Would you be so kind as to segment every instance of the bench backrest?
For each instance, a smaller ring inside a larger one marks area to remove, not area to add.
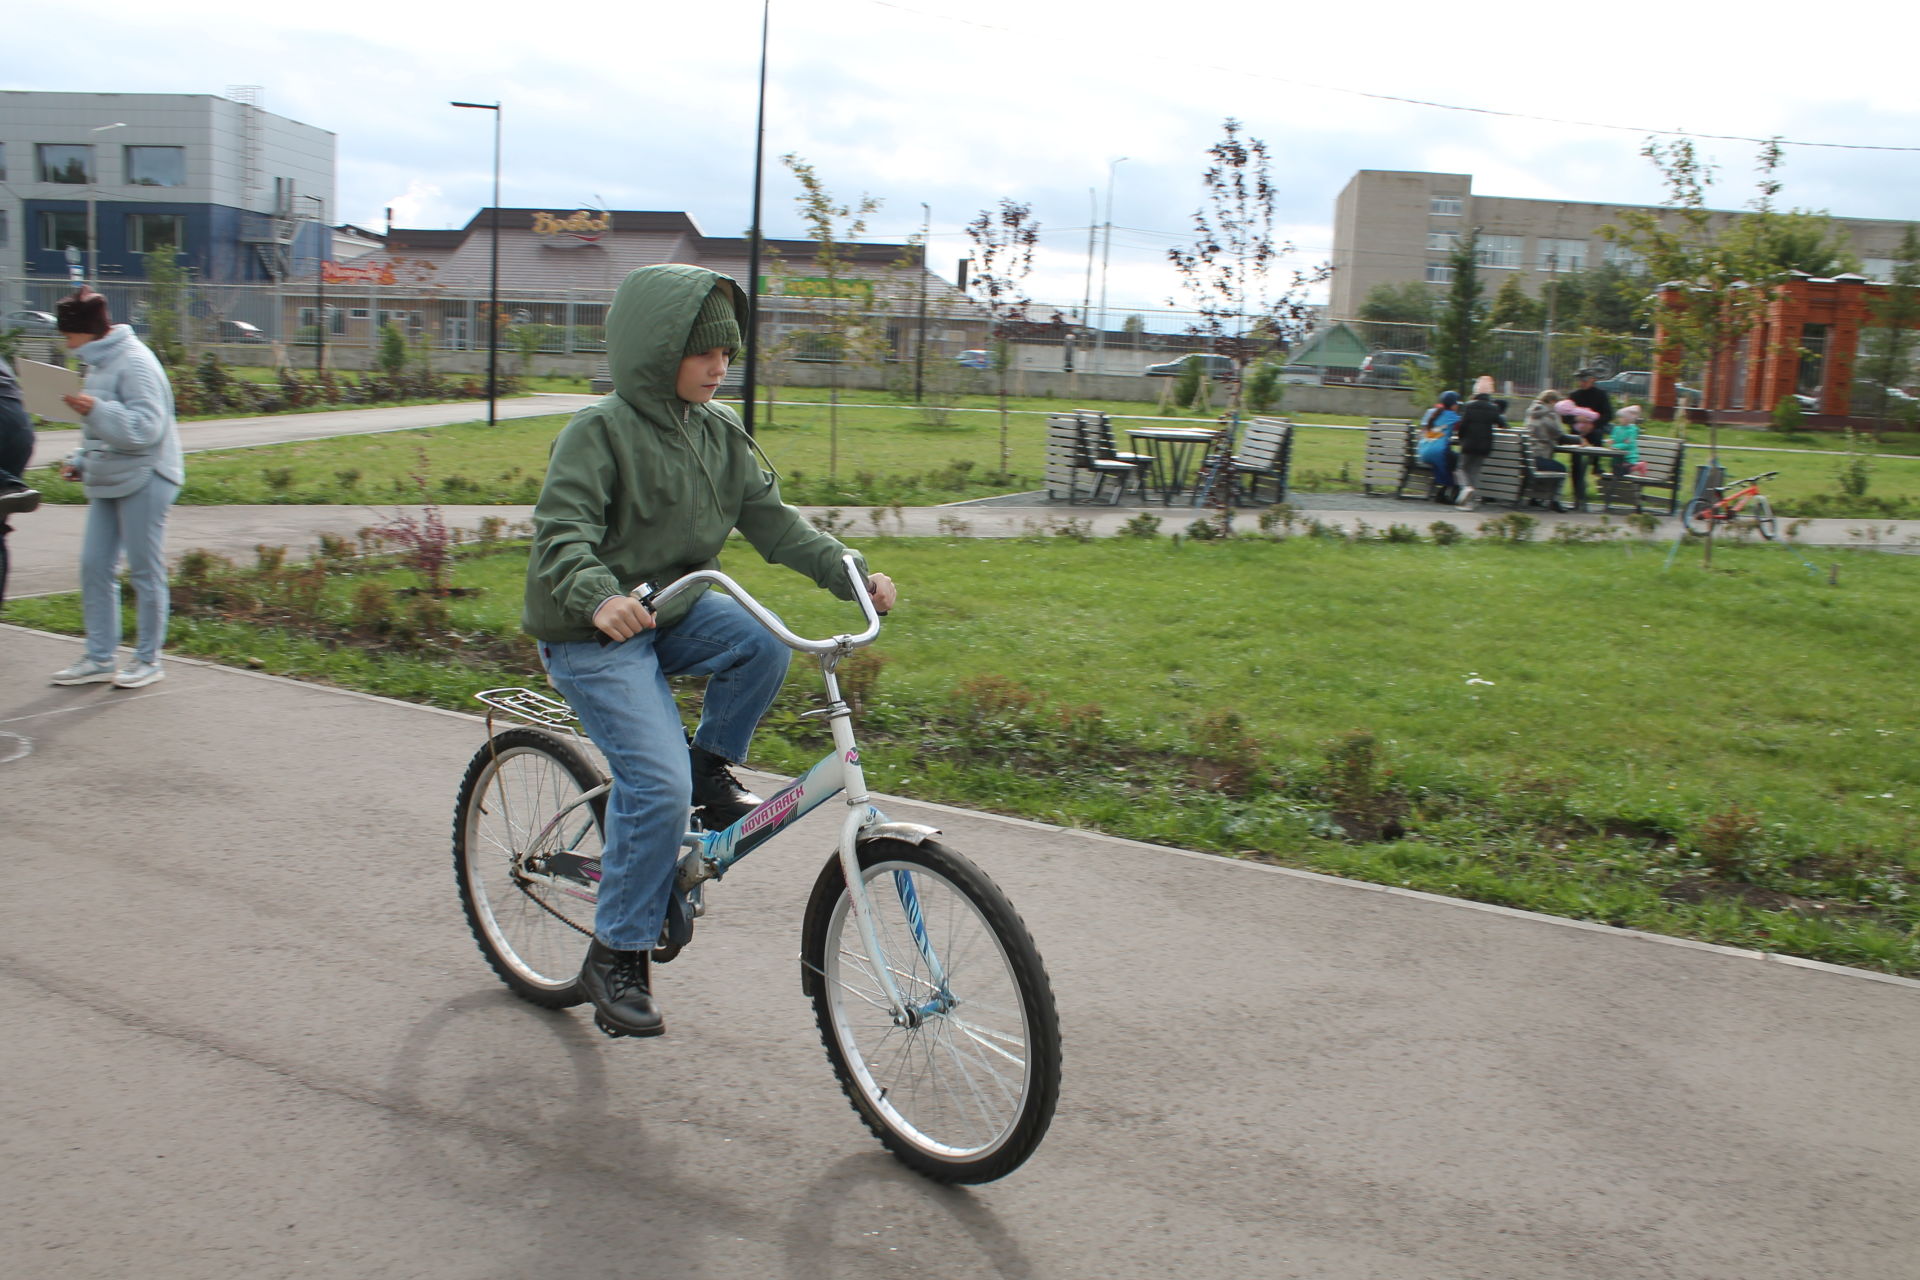
[[[1243,427],[1236,455],[1245,463],[1259,469],[1275,472],[1284,472],[1295,424],[1288,420],[1256,416]]]
[[[1677,484],[1684,465],[1685,441],[1677,438],[1642,435],[1637,442],[1639,461],[1646,465],[1646,475],[1641,483],[1667,486]]]
[[[1365,458],[1362,477],[1364,491],[1371,492],[1377,488],[1398,491],[1408,470],[1416,463],[1414,454],[1416,431],[1413,423],[1402,419],[1375,419],[1367,429]]]
[[[1079,481],[1082,451],[1080,422],[1076,414],[1049,414],[1047,429],[1044,473],[1045,487],[1049,496],[1066,496],[1071,500],[1077,497],[1075,490]]]

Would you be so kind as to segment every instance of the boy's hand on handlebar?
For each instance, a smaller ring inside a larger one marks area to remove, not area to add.
[[[616,641],[623,641],[645,630],[653,629],[657,624],[653,612],[628,595],[611,596],[600,605],[593,615],[593,625],[600,631]]]
[[[890,612],[897,600],[897,590],[891,578],[884,574],[876,573],[869,576],[867,588],[877,612],[884,614]]]

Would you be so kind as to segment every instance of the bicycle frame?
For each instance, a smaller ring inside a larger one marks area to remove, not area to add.
[[[742,858],[835,796],[845,794],[849,810],[838,839],[838,853],[849,890],[851,908],[870,962],[889,999],[893,1021],[902,1026],[915,1025],[925,1014],[942,1010],[949,998],[943,969],[924,930],[911,879],[896,875],[896,888],[912,927],[916,947],[928,964],[938,995],[923,1006],[912,1006],[903,998],[877,941],[866,884],[858,865],[858,844],[880,835],[919,844],[938,832],[920,824],[890,822],[870,801],[851,724],[851,710],[839,693],[836,671],[838,660],[877,637],[880,621],[852,555],[843,560],[869,625],[863,633],[813,641],[796,635],[723,572],[698,570],[657,591],[643,584],[631,594],[652,608],[702,581],[723,589],[787,646],[817,655],[826,690],[827,707],[807,714],[827,716],[834,749],[793,781],[723,830],[688,830],[673,888],[690,922],[694,909],[691,896],[706,880],[717,879]],[[578,735],[573,714],[565,705],[526,690],[487,690],[480,700],[520,717]],[[585,805],[590,805],[611,790],[610,780],[580,794],[545,823],[531,843],[538,848]],[[562,848],[573,849],[591,828],[590,820]]]
[[[1720,496],[1700,513],[1704,519],[1730,521],[1738,517],[1752,498],[1760,494],[1759,481],[1779,473],[1773,472],[1755,476],[1715,490]]]

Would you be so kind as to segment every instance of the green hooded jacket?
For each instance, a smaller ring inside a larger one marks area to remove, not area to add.
[[[551,642],[596,639],[592,615],[605,600],[647,582],[660,587],[694,569],[713,568],[728,534],[736,528],[768,562],[792,567],[845,600],[853,595],[840,559],[847,549],[781,501],[777,484],[731,409],[716,402],[695,405],[677,397],[676,384],[684,347],[703,301],[717,284],[728,287],[743,332],[747,324],[745,299],[731,278],[697,266],[669,264],[636,269],[620,286],[607,318],[608,359],[616,391],[575,414],[556,437],[534,517],[534,544],[528,567],[522,625],[534,637]],[[659,625],[671,626],[689,611],[698,594],[688,591],[659,610]]]

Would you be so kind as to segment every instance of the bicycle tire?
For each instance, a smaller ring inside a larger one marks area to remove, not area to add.
[[[1686,532],[1696,536],[1707,536],[1713,523],[1713,517],[1706,514],[1717,504],[1705,502],[1699,498],[1687,501],[1681,512],[1681,522]]]
[[[541,828],[568,802],[601,783],[600,775],[576,747],[541,730],[515,727],[497,734],[475,754],[463,778],[453,817],[453,857],[462,908],[476,942],[491,968],[516,995],[544,1008],[566,1008],[585,1001],[577,976],[592,934],[594,906],[587,883],[569,884],[560,866],[600,856],[605,797],[598,797],[586,807],[590,828],[565,823],[538,849],[531,844]]]
[[[1753,499],[1750,508],[1756,527],[1763,538],[1773,540],[1778,536],[1778,522],[1772,511],[1769,501],[1764,495],[1756,495]]]
[[[1060,1090],[1061,1058],[1058,1016],[1044,964],[1023,922],[997,885],[965,858],[940,844],[881,839],[861,844],[859,857],[886,966],[906,998],[920,1003],[924,1018],[913,1027],[896,1027],[849,908],[851,901],[838,856],[829,859],[812,889],[803,929],[802,984],[812,1001],[827,1057],[849,1101],[873,1134],[900,1161],[933,1181],[982,1184],[1005,1176],[1029,1159],[1050,1126]],[[945,972],[944,992],[915,941],[902,876]],[[942,1010],[929,1007],[945,997],[954,1002]]]

